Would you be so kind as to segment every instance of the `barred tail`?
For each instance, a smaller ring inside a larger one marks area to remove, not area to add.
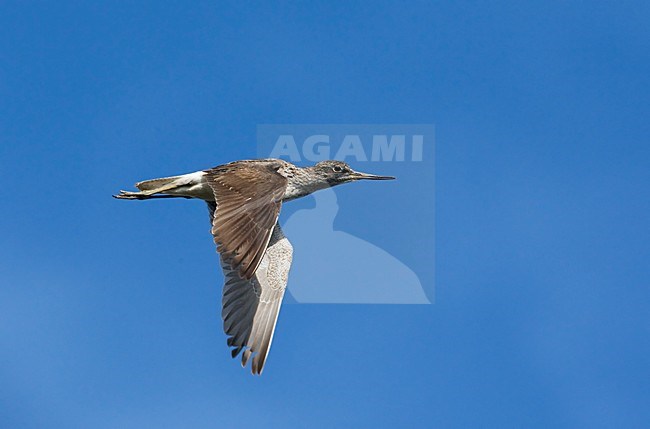
[[[156,190],[164,188],[171,189],[167,186],[170,185],[177,180],[183,176],[173,176],[171,177],[160,178],[142,181],[135,184],[136,188],[137,188],[141,191],[149,191]]]

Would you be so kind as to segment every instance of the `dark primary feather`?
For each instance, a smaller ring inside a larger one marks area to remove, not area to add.
[[[233,348],[232,353],[233,359],[243,350],[241,366],[245,366],[252,356],[251,370],[253,374],[261,374],[271,345],[274,331],[285,290],[292,257],[292,247],[277,224],[273,231],[268,247],[254,276],[250,279],[243,278],[237,269],[234,269],[226,256],[221,255],[221,262],[225,277],[222,300],[222,317],[225,331],[228,336],[228,345]]]

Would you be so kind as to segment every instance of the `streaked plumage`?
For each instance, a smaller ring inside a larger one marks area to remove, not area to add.
[[[233,162],[206,170],[188,174],[144,181],[136,184],[139,192],[120,191],[116,199],[142,199],[182,197],[203,199],[207,202],[212,223],[211,231],[216,244],[225,278],[222,302],[222,318],[233,358],[242,352],[242,367],[252,358],[252,374],[261,374],[270,348],[292,261],[292,247],[277,222],[282,203],[331,186],[362,179],[383,180],[393,178],[355,172],[345,163],[338,161],[324,161],[312,167],[300,168],[279,159],[264,159]]]

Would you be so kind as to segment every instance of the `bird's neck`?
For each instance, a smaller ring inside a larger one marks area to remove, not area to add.
[[[291,200],[306,196],[318,190],[326,188],[330,186],[326,179],[320,177],[316,174],[312,172],[310,167],[304,168],[296,168],[287,176],[288,182],[283,201]]]

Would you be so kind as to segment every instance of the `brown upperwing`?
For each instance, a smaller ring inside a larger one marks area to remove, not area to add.
[[[277,171],[283,165],[278,161],[268,160],[258,161],[238,161],[211,169],[206,171],[206,178],[214,193],[217,205],[212,222],[212,233],[218,250],[239,273],[242,278],[249,279],[253,276],[265,252],[278,217],[282,201],[287,185],[287,179]]]

